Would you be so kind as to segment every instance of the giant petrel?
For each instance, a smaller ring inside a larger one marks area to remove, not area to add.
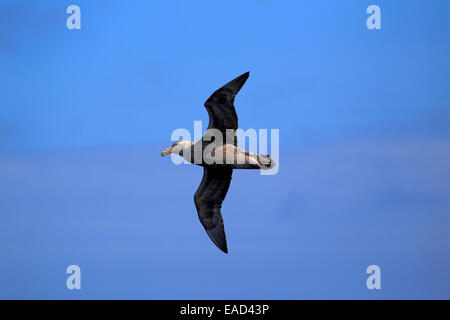
[[[275,164],[270,156],[248,152],[237,147],[237,140],[236,131],[238,127],[238,119],[234,105],[235,97],[249,77],[248,71],[223,86],[212,94],[204,104],[209,115],[209,126],[201,140],[195,142],[183,140],[175,142],[172,146],[162,151],[161,155],[165,156],[171,153],[180,155],[189,162],[203,167],[204,172],[202,180],[194,196],[194,200],[200,221],[211,239],[218,248],[228,254],[226,238],[221,210],[222,204],[229,188],[232,177],[233,169],[271,169]]]

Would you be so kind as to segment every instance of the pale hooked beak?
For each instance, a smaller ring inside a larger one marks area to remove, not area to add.
[[[171,153],[173,149],[173,147],[170,147],[161,152],[161,156],[165,156]]]

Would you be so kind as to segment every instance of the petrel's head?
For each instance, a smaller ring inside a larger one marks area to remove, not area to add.
[[[181,140],[172,144],[172,146],[168,148],[161,152],[161,156],[165,156],[171,153],[182,155],[183,148],[184,149],[189,148],[191,147],[193,143],[191,141]]]

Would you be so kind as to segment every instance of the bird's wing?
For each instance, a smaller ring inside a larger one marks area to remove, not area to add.
[[[212,94],[204,104],[209,114],[209,124],[208,129],[217,129],[222,133],[224,140],[224,144],[227,141],[234,141],[234,145],[237,145],[237,140],[235,135],[235,131],[238,127],[238,118],[235,110],[234,103],[235,97],[246,81],[249,76],[249,72],[246,72],[223,86]],[[230,140],[226,140],[226,129],[232,129],[234,130],[228,133]]]
[[[211,239],[218,248],[224,252],[228,253],[227,245],[221,209],[222,204],[228,190],[232,176],[232,168],[223,166],[225,167],[204,167],[204,173],[201,183],[194,196],[194,200],[200,221]]]

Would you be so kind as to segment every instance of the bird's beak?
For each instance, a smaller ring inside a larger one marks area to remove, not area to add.
[[[165,156],[171,153],[173,149],[173,147],[170,147],[161,152],[161,156]]]
[[[228,83],[223,86],[223,88],[229,89],[232,90],[235,95],[238,93],[248,78],[249,76],[249,72],[247,72],[232,80]]]

